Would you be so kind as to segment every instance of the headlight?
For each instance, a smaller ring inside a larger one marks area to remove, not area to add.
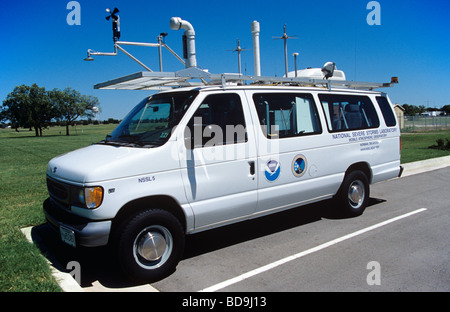
[[[103,199],[103,188],[99,186],[94,186],[96,187],[91,187],[77,188],[73,191],[72,204],[80,207],[92,209],[98,208],[101,204]]]

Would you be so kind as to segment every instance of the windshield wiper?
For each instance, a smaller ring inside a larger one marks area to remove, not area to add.
[[[134,135],[122,135],[117,138],[122,139],[127,139],[127,143],[130,143],[135,144],[140,146],[144,146],[145,145],[143,141],[138,137]]]
[[[125,138],[129,139],[124,141],[115,139],[111,139],[112,137],[111,135],[107,135],[105,139],[97,143],[98,144],[103,144],[117,146],[130,146],[135,147],[137,146],[142,147],[148,145],[142,142],[142,140],[135,136],[131,135],[124,135],[117,137],[120,138]]]
[[[97,143],[98,144],[103,144],[116,146],[141,147],[153,147],[162,145],[161,142],[153,141],[143,141],[142,139],[135,135],[122,135],[114,139],[110,139],[113,137],[111,135],[107,135],[105,139]],[[119,139],[124,139],[122,140]]]

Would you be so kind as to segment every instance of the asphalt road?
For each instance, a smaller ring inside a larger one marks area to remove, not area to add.
[[[63,271],[68,271],[64,266],[71,261],[79,261],[81,269],[81,287],[86,291],[121,291],[126,290],[173,292],[219,291],[250,292],[349,291],[413,291],[450,292],[450,204],[448,198],[450,179],[450,167],[442,169],[383,182],[371,186],[371,203],[362,216],[355,218],[344,218],[338,214],[331,201],[326,201],[246,222],[233,225],[194,235],[188,237],[185,256],[173,274],[165,279],[151,285],[137,285],[128,283],[120,274],[104,248],[76,250],[61,243],[51,235],[45,224],[32,230],[34,242],[42,245],[53,265]]]

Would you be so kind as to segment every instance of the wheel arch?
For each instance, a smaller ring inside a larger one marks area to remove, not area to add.
[[[372,171],[370,165],[366,162],[357,162],[359,163],[355,163],[348,167],[345,173],[345,177],[346,176],[350,173],[357,170],[362,171],[366,176],[369,181],[369,185],[370,183],[371,185],[373,176]]]
[[[118,212],[113,220],[112,228],[112,232],[119,227],[130,217],[140,212],[141,211],[153,208],[157,208],[163,210],[165,210],[173,214],[179,221],[182,226],[185,233],[187,224],[186,220],[186,216],[181,206],[175,199],[170,196],[166,195],[155,195],[141,198],[133,200],[125,204]]]

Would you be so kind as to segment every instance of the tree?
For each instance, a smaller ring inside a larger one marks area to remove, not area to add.
[[[404,104],[401,106],[405,109],[405,113],[403,113],[407,116],[413,116],[424,113],[426,111],[426,107],[423,105],[421,105],[418,107],[414,105]]]
[[[446,115],[450,115],[450,105],[444,105],[441,110],[444,112],[445,112]]]
[[[403,104],[402,106],[404,109],[405,110],[404,113],[406,116],[415,116],[418,112],[418,108],[416,106],[407,104]]]
[[[426,106],[422,105],[421,104],[418,108],[419,110],[419,114],[421,114],[427,111],[427,110]]]
[[[90,118],[94,117],[99,105],[99,102],[97,98],[92,96],[83,95],[78,91],[68,87],[62,91],[58,89],[55,89],[49,92],[50,99],[56,112],[56,119],[64,122],[66,127],[66,135],[69,135],[69,126],[78,118],[84,116]]]
[[[16,86],[13,91],[8,94],[6,100],[3,101],[3,106],[0,115],[1,120],[9,120],[16,131],[19,127],[34,128],[36,136],[42,136],[42,129],[47,127],[54,115],[54,112],[44,87],[39,87],[36,83],[31,86],[22,85],[20,86]]]

